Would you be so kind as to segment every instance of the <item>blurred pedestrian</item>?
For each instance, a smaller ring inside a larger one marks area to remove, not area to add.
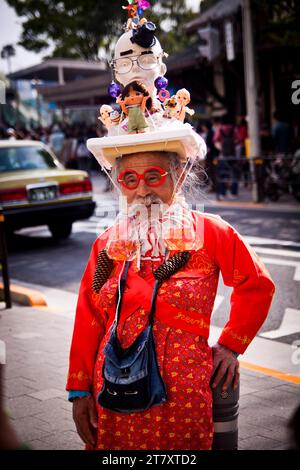
[[[46,128],[41,128],[39,136],[40,141],[47,145],[49,144],[49,133]]]
[[[81,170],[86,171],[90,174],[91,168],[91,157],[90,153],[87,148],[86,143],[86,139],[82,134],[78,139],[75,154],[76,152],[76,159],[78,164],[78,168]]]
[[[74,169],[78,168],[78,166],[76,158],[76,152],[77,140],[72,129],[71,128],[67,128],[65,132],[65,139],[62,148],[60,162],[67,168],[74,168]]]
[[[14,128],[8,128],[6,131],[7,139],[10,140],[17,140],[17,134]]]
[[[238,187],[239,169],[235,154],[235,145],[234,141],[235,135],[235,129],[229,116],[225,115],[222,119],[222,123],[218,128],[213,138],[213,142],[220,150],[220,154],[218,158],[217,171],[217,200],[224,200],[226,197],[228,186],[230,190],[229,199],[236,199],[238,194]]]
[[[203,136],[207,146],[206,163],[206,171],[210,181],[210,192],[216,192],[217,185],[216,180],[216,158],[219,154],[219,150],[215,147],[213,139],[214,137],[214,131],[213,126],[211,121],[207,120],[203,125],[204,132]]]
[[[272,133],[274,149],[275,154],[279,157],[283,157],[287,155],[291,152],[292,132],[291,126],[283,120],[281,115],[276,111],[273,115],[273,122]]]
[[[65,135],[57,124],[55,124],[49,137],[49,144],[51,148],[57,157],[60,158],[64,140],[65,139]]]
[[[242,173],[244,181],[244,186],[247,187],[249,183],[250,171],[250,167],[249,162],[246,157],[246,152],[245,143],[248,136],[248,128],[246,119],[242,116],[238,116],[236,123],[235,134],[235,154],[238,161],[237,165],[241,168]]]

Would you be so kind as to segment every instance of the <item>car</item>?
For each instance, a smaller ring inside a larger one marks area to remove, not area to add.
[[[0,207],[2,207],[7,233],[27,227],[47,224],[54,239],[66,239],[71,234],[73,222],[91,217],[94,212],[96,204],[93,200],[91,181],[87,172],[76,170],[65,169],[58,160],[49,147],[41,142],[26,140],[0,140]]]

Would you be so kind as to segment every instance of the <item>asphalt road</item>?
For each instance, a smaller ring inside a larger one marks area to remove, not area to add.
[[[259,334],[272,339],[290,344],[295,340],[300,339],[300,291],[299,287],[300,277],[300,212],[280,211],[245,208],[235,208],[206,206],[205,211],[219,214],[245,236],[265,263],[278,288],[268,317]],[[25,229],[19,232],[9,241],[9,265],[10,275],[12,279],[35,284],[53,287],[72,292],[77,293],[81,277],[93,242],[99,233],[113,221],[116,215],[117,203],[112,200],[108,193],[96,195],[98,207],[94,216],[87,221],[78,222],[74,224],[72,236],[68,240],[57,243],[53,241],[46,227],[41,227]],[[221,279],[218,294],[219,306],[214,313],[212,323],[217,326],[223,326],[227,319],[230,306],[230,289],[224,286]]]

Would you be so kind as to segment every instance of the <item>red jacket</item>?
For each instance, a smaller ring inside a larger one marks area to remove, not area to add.
[[[254,337],[267,316],[275,289],[274,283],[265,267],[253,250],[230,225],[217,216],[193,212],[197,226],[203,228],[203,248],[198,252],[194,252],[183,270],[188,277],[192,271],[194,277],[199,273],[207,273],[211,276],[218,276],[221,271],[224,282],[227,286],[233,287],[229,320],[224,327],[218,342],[239,353],[243,353]],[[100,294],[95,294],[92,289],[92,282],[96,266],[98,253],[105,247],[109,234],[109,229],[94,242],[80,288],[70,355],[70,365],[66,390],[91,390],[95,365],[101,341],[114,316],[114,308],[109,311],[104,311]],[[172,326],[194,331],[207,338],[209,334],[209,326],[213,303],[201,311],[187,312],[166,304],[163,299],[158,297],[157,312],[161,319]],[[138,274],[132,265],[129,270],[128,285],[124,294],[121,318],[127,316],[131,309],[136,308],[138,304],[147,311],[149,304],[148,289],[144,280],[139,284]],[[111,284],[115,294],[117,286],[117,281],[121,263],[117,263],[116,268],[111,275],[117,280]],[[174,277],[174,283],[177,277],[185,273],[178,273]]]

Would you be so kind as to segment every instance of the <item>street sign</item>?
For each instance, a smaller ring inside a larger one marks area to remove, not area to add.
[[[198,49],[202,57],[205,57],[208,61],[212,61],[218,56],[220,52],[220,48],[219,31],[215,28],[209,27],[198,29],[198,33],[200,37],[202,44],[199,45]]]
[[[226,49],[227,61],[231,61],[235,59],[234,39],[233,25],[231,21],[226,21],[224,24],[225,41]]]

